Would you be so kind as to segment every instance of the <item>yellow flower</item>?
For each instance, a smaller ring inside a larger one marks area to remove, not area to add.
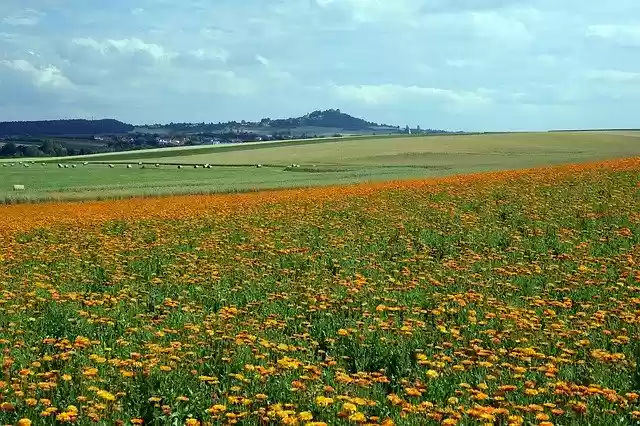
[[[190,418],[185,421],[185,426],[199,426],[202,424],[196,419]]]
[[[22,418],[17,422],[17,426],[30,426],[32,425],[32,421],[26,418]]]
[[[97,376],[98,372],[98,370],[99,369],[91,367],[93,368],[87,368],[83,370],[83,375],[87,377],[93,377]]]
[[[430,378],[437,378],[439,377],[439,373],[436,371],[431,369],[426,372],[426,376]]]
[[[209,407],[208,412],[212,414],[217,414],[226,411],[227,407],[225,405],[219,404],[215,404],[217,405],[213,405],[210,409]]]
[[[357,411],[357,407],[356,405],[352,403],[347,402],[343,404],[343,410],[350,413],[354,413]]]
[[[339,335],[342,336],[346,336],[350,333],[345,329],[339,329],[338,332]]]
[[[313,419],[313,415],[311,412],[307,411],[303,412],[300,412],[298,416],[300,420],[305,421],[309,421]]]
[[[98,397],[107,401],[115,401],[116,399],[115,395],[114,395],[109,392],[102,390],[101,390],[96,393]]]
[[[359,412],[356,412],[349,416],[349,420],[353,422],[364,422],[366,421],[366,417],[363,413]]]
[[[332,398],[330,398],[322,396],[318,396],[317,398],[316,396],[315,403],[318,405],[326,407],[327,406],[331,405],[334,401]]]

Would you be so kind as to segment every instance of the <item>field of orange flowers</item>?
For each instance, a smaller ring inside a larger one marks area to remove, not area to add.
[[[453,177],[420,181],[226,195],[0,207],[0,424],[23,425],[95,424],[194,425],[235,424],[258,425],[455,425],[630,425],[640,420],[640,347],[640,158],[603,163]]]

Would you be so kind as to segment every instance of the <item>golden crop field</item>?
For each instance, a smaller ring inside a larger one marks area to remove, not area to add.
[[[631,425],[640,420],[640,335],[640,157],[596,163],[406,181],[228,195],[189,196],[61,204],[0,206],[0,423],[15,425],[103,424],[108,425],[437,425]]]

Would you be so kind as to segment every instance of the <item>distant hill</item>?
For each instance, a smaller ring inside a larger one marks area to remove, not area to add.
[[[298,118],[278,119],[273,120],[263,119],[261,124],[266,124],[273,128],[288,129],[299,127],[321,127],[338,128],[351,131],[366,130],[377,127],[381,127],[379,124],[361,119],[342,112],[338,109],[330,109],[323,111],[317,110]]]
[[[156,124],[137,127],[134,132],[141,133],[174,134],[220,133],[229,132],[249,132],[262,135],[285,133],[298,136],[305,135],[329,135],[342,132],[360,134],[369,134],[377,132],[396,132],[400,130],[399,126],[382,125],[349,115],[337,109],[317,110],[300,117],[290,118],[280,118],[276,119],[266,118],[256,122],[242,120],[241,122],[233,121],[213,123],[180,123]]]
[[[0,137],[31,136],[31,137],[44,136],[62,136],[85,135],[113,134],[126,133],[133,130],[134,126],[113,119],[93,120],[72,119],[68,120],[29,121],[13,122],[0,122]]]

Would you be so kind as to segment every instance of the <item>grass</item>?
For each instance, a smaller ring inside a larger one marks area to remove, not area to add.
[[[78,159],[49,160],[44,166],[38,165],[26,168],[4,161],[0,171],[0,202],[95,199],[163,195],[242,191],[404,179],[507,169],[516,169],[564,163],[572,163],[640,155],[640,132],[567,132],[415,137],[361,137],[307,141],[294,141],[154,150],[89,156]],[[90,161],[91,165],[70,169],[57,169],[56,162]],[[177,169],[177,165],[203,165],[208,163],[216,165],[213,169]],[[153,164],[160,163],[163,167],[142,169],[136,164],[140,161]],[[26,185],[26,192],[13,192],[13,184]],[[301,164],[300,168],[284,169],[291,164]],[[108,169],[107,163],[117,164],[116,169]],[[125,169],[125,163],[134,164],[132,169]],[[256,163],[271,167],[256,168]]]
[[[640,255],[640,159],[604,163],[444,178],[435,180],[245,194],[47,205],[0,206],[0,272],[1,424],[78,424],[212,425],[216,424],[351,425],[523,424],[604,425],[636,424],[640,418],[638,362]]]
[[[93,164],[72,169],[60,169],[52,163],[44,166],[34,165],[27,169],[19,166],[0,168],[0,202],[11,203],[25,202],[125,198],[132,196],[145,196],[239,192],[292,187],[307,187],[368,181],[403,179],[442,175],[446,170],[436,168],[430,169],[407,167],[370,168],[366,167],[326,167],[304,168],[266,167],[260,168],[244,166],[234,167],[217,167],[210,169],[187,167],[179,169],[175,166],[154,167],[142,169],[137,165],[131,170],[122,165],[113,169],[101,164]],[[14,184],[25,185],[26,191],[12,191]]]

